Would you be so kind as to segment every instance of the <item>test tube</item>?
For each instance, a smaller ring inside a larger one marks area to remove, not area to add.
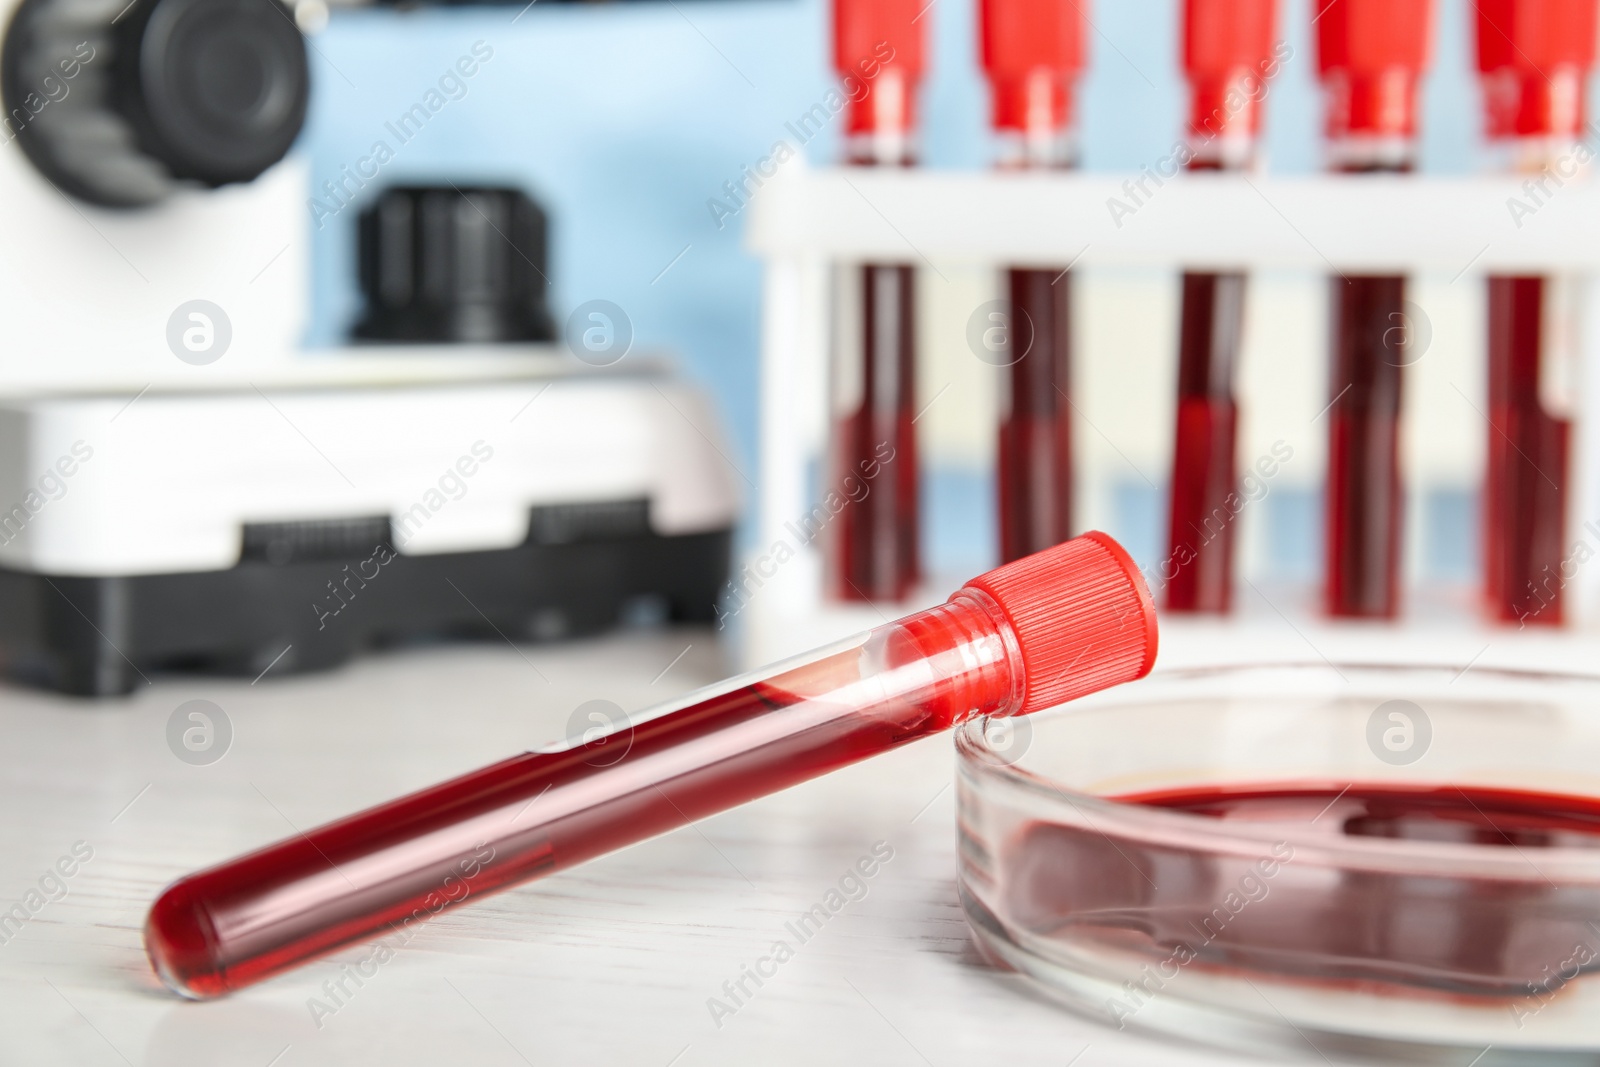
[[[825,577],[831,596],[845,601],[901,600],[920,580],[918,467],[914,422],[916,415],[915,268],[907,263],[869,263],[835,270],[831,432],[826,491],[845,501],[824,539]],[[835,66],[842,78],[846,101],[846,163],[861,166],[911,166],[915,160],[914,104],[924,59],[924,29],[932,17],[919,0],[834,0]]]
[[[1503,621],[1555,625],[1562,621],[1562,566],[1569,480],[1570,403],[1566,392],[1570,365],[1577,359],[1566,317],[1574,279],[1530,274],[1490,276],[1487,280],[1488,401],[1487,456],[1483,510],[1485,593],[1490,614]],[[1477,48],[1488,136],[1502,148],[1511,170],[1529,175],[1530,194],[1537,204],[1580,171],[1578,163],[1589,158],[1581,147],[1587,78],[1595,57],[1597,0],[1477,0]]]
[[[156,974],[174,991],[197,1000],[231,992],[351,942],[393,934],[404,938],[414,923],[489,893],[557,871],[980,716],[1023,716],[1148,673],[1157,649],[1156,621],[1150,597],[1134,562],[1109,536],[1092,533],[975,578],[943,604],[776,666],[696,692],[610,732],[520,755],[293,837],[175,882],[154,902],[145,926],[146,949]]]
[[[1000,555],[1003,561],[1018,559],[1071,537],[1073,487],[1070,407],[1070,274],[1065,264],[1045,267],[1013,267],[1004,271],[1008,365],[1003,368],[997,458]],[[980,53],[991,84],[992,120],[999,142],[998,165],[1004,169],[1063,169],[1077,162],[1073,137],[1074,81],[1084,62],[1083,29],[1089,0],[982,0],[980,11]]]
[[[1398,613],[1403,495],[1398,452],[1402,373],[1411,325],[1406,312],[1406,279],[1403,275],[1340,273],[1330,279],[1330,325],[1329,452],[1325,504],[1325,608],[1333,616],[1392,618]],[[1410,171],[1415,165],[1419,81],[1427,59],[1432,0],[1313,0],[1320,76],[1325,90],[1327,151],[1331,171],[1348,174]]]
[[[1176,421],[1169,512],[1167,607],[1177,611],[1226,613],[1231,605],[1234,513],[1227,498],[1236,491],[1235,451],[1238,411],[1233,385],[1242,334],[1246,277],[1241,271],[1189,271],[1182,276]],[[1279,62],[1274,52],[1275,0],[1185,0],[1182,59],[1191,85],[1186,166],[1191,171],[1244,170],[1254,164],[1261,101]]]

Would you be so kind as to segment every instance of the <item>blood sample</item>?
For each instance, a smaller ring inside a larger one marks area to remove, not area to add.
[[[1071,537],[1072,499],[1070,392],[1070,274],[1065,265],[1009,268],[1004,273],[1008,323],[997,459],[1000,551],[1003,562],[1018,559]],[[992,87],[992,120],[1001,145],[999,164],[1002,168],[1062,169],[1076,162],[1072,137],[1073,83],[1084,62],[1084,25],[1088,0],[983,0],[980,10],[981,53]]]
[[[1411,351],[1404,276],[1339,273],[1330,280],[1330,323],[1329,458],[1325,507],[1326,611],[1335,616],[1390,618],[1398,613],[1403,496],[1398,451],[1402,369]],[[1418,81],[1426,64],[1432,0],[1315,0],[1318,64],[1326,95],[1328,156],[1332,170],[1349,174],[1410,171],[1415,163]]]
[[[1424,850],[1443,844],[1501,847],[1527,855],[1528,877],[1457,876],[1371,867],[1336,869],[1320,864],[1310,851],[1264,836],[1261,857],[1230,855],[1199,834],[1195,847],[1186,849],[1177,833],[1163,846],[1117,831],[1035,823],[1018,838],[1010,905],[1028,929],[1045,935],[1158,954],[1181,952],[1186,962],[1335,981],[1381,981],[1456,993],[1525,998],[1533,987],[1543,988],[1575,945],[1594,945],[1593,917],[1600,912],[1600,888],[1552,884],[1538,875],[1540,848],[1600,849],[1600,802],[1592,798],[1497,789],[1354,783],[1209,787],[1115,798],[1228,821],[1325,836],[1419,843]]]
[[[1555,277],[1491,275],[1488,279],[1488,426],[1484,511],[1485,592],[1490,612],[1503,621],[1554,624],[1562,622],[1562,562],[1567,506],[1570,425],[1564,393],[1564,364],[1573,359],[1560,319],[1564,309],[1556,296],[1571,282]],[[1587,74],[1595,59],[1596,0],[1478,0],[1477,42],[1488,134],[1508,150],[1512,168],[1545,183],[1544,193],[1577,174],[1583,134]]]
[[[829,593],[841,600],[902,600],[920,579],[918,470],[914,422],[916,415],[915,269],[909,264],[871,263],[835,270],[835,326],[832,394],[833,422],[827,490],[845,500],[824,542]],[[927,9],[916,0],[834,0],[835,61],[847,98],[847,163],[866,166],[910,166],[914,161],[914,107],[916,86],[923,69]]]
[[[1231,602],[1234,510],[1227,499],[1236,492],[1235,444],[1238,412],[1233,385],[1241,338],[1245,288],[1244,273],[1185,271],[1182,280],[1177,407],[1169,514],[1167,607],[1177,611],[1227,612]],[[1191,86],[1187,165],[1190,170],[1227,170],[1248,168],[1254,159],[1261,100],[1278,63],[1273,50],[1275,0],[1186,0],[1184,11],[1184,62]]]
[[[602,736],[526,753],[319,828],[177,881],[160,895],[146,921],[145,944],[154,969],[170,988],[188,997],[209,998],[245,986],[357,939],[379,936],[490,892],[565,868],[979,716],[1025,715],[1148,673],[1157,647],[1151,598],[1133,561],[1109,536],[1092,533],[975,578],[943,604],[778,666],[695,693]]]

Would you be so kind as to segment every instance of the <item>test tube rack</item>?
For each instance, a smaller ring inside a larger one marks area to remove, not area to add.
[[[1387,273],[1432,277],[1440,291],[1480,290],[1486,273],[1542,273],[1575,279],[1580,306],[1600,307],[1600,189],[1562,173],[1532,177],[1442,177],[1425,175],[1275,176],[1254,173],[1160,175],[1148,168],[1134,175],[1069,172],[968,172],[887,168],[811,168],[796,158],[760,187],[750,201],[745,243],[764,263],[758,498],[754,544],[736,569],[723,618],[738,621],[746,658],[761,663],[876,624],[899,609],[825,600],[819,539],[809,536],[820,523],[817,477],[828,430],[830,271],[835,264],[900,261],[936,273],[953,267],[1073,266],[1074,271],[1168,271],[1174,292],[1179,269]],[[1570,632],[1600,623],[1600,564],[1583,564],[1600,550],[1600,419],[1585,416],[1600,409],[1600,316],[1579,317],[1568,394],[1575,419],[1568,526],[1574,559],[1561,575]],[[1450,364],[1408,374],[1406,416],[1427,422],[1430,411],[1450,407],[1488,433],[1482,398],[1482,363],[1456,354],[1439,357]],[[1145,393],[1139,409],[1107,407],[1088,394],[1076,402],[1078,421],[1127,439],[1165,434],[1174,401],[1168,387],[1098,366],[1090,372],[1112,374],[1112,386],[1091,394]],[[1239,376],[1241,463],[1247,464],[1286,413],[1273,392],[1273,361],[1249,352]],[[1299,401],[1308,416],[1300,477],[1325,462],[1315,443],[1327,435],[1315,409],[1327,403],[1326,338],[1317,335],[1301,343],[1317,366],[1297,370],[1317,383]],[[1257,581],[1260,514],[1246,507],[1238,516],[1242,550],[1235,581]],[[1472,610],[1443,612],[1467,640],[1504,631],[1470,618]],[[1273,612],[1317,628],[1316,597],[1305,590],[1297,605]],[[956,584],[933,574],[917,602],[942,600]],[[1074,360],[1105,360],[1076,346]],[[944,319],[957,329],[969,307]],[[1427,628],[1409,612],[1399,625]],[[1272,298],[1253,286],[1252,304]],[[1481,340],[1455,345],[1459,353],[1481,345]],[[1175,366],[1176,332],[1166,347]],[[1309,475],[1320,493],[1320,468]]]

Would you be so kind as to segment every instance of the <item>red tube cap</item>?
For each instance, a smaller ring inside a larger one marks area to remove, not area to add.
[[[1159,646],[1154,601],[1135,563],[1121,545],[1104,533],[1092,532],[990,571],[968,582],[966,588],[979,590],[998,604],[1017,637],[1024,666],[1025,684],[1018,714],[1028,714],[1149,674]]]
[[[913,123],[912,106],[915,87],[923,72],[925,60],[925,32],[932,3],[927,0],[834,0],[834,64],[845,83],[848,106],[848,131],[854,133],[910,131]]]
[[[1273,54],[1276,0],[1184,0],[1183,59],[1191,90],[1190,131],[1198,137],[1216,137],[1236,132],[1253,135],[1259,124],[1259,104],[1266,80],[1276,72],[1277,61]]]
[[[1595,61],[1598,0],[1477,0],[1477,59],[1483,76],[1484,98],[1489,136],[1500,138],[1552,135],[1577,136],[1584,124],[1585,77]]]
[[[1431,24],[1431,0],[1312,0],[1316,21],[1319,72],[1330,96],[1327,123],[1328,135],[1409,136],[1416,132],[1417,84],[1426,65]]]
[[[1066,127],[1072,119],[1072,87],[1085,61],[1084,27],[1089,0],[980,0],[980,57],[991,82],[993,126],[1001,130],[1057,130]]]

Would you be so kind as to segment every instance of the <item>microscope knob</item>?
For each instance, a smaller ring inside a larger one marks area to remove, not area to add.
[[[290,12],[274,0],[26,0],[13,15],[0,56],[0,86],[6,111],[4,125],[44,176],[62,191],[103,206],[132,207],[155,203],[184,183],[213,187],[252,180],[284,156],[302,127],[310,92],[305,44]]]
[[[555,332],[546,304],[546,216],[530,197],[514,187],[423,186],[386,188],[362,213],[359,222],[360,282],[366,301],[365,314],[354,330],[356,338],[373,341],[424,343],[497,343],[553,340]]]

